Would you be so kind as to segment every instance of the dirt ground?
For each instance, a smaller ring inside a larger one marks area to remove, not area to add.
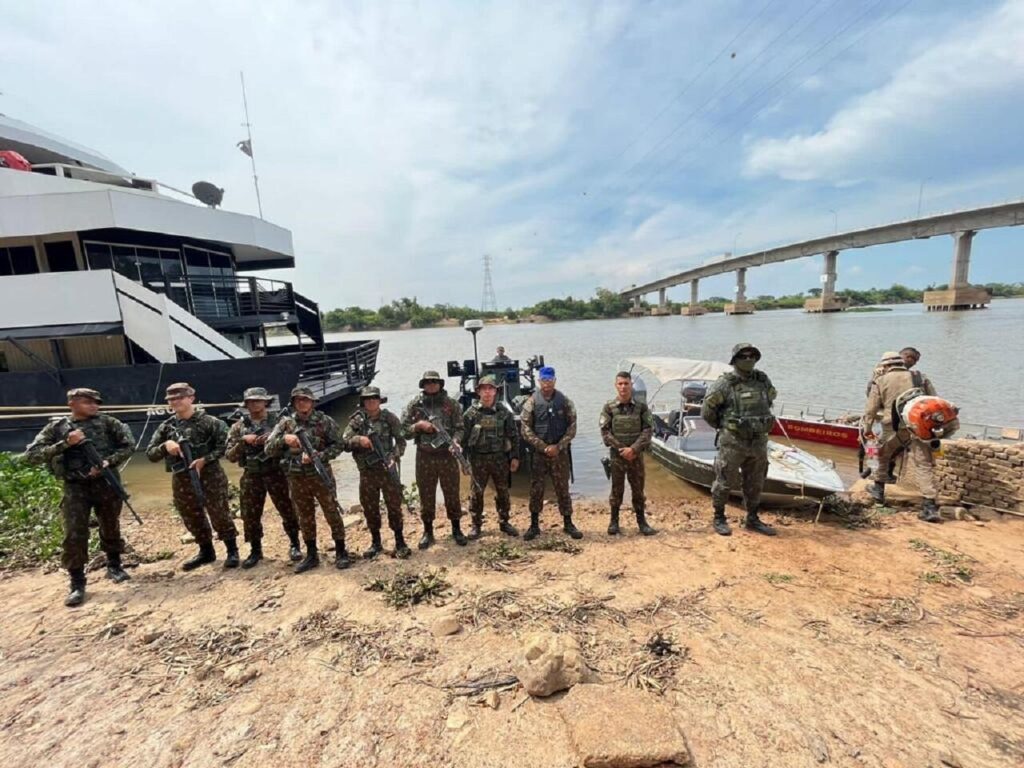
[[[404,563],[387,557],[340,572],[328,566],[301,577],[291,574],[283,535],[269,518],[266,561],[252,571],[225,571],[219,564],[184,575],[176,566],[194,550],[169,512],[150,506],[145,526],[126,525],[126,536],[143,559],[127,585],[113,585],[98,570],[90,575],[88,603],[76,610],[64,609],[65,574],[37,571],[5,575],[0,582],[0,766],[574,766],[579,758],[550,700],[530,700],[514,682],[514,660],[525,633],[546,629],[575,634],[604,686],[642,686],[669,703],[697,766],[968,766],[1024,766],[1024,528],[1019,521],[921,523],[908,511],[879,515],[851,529],[841,517],[768,513],[781,535],[772,539],[738,530],[728,539],[711,533],[706,504],[660,500],[649,513],[661,535],[641,539],[627,514],[626,536],[610,540],[602,503],[578,502],[578,523],[586,534],[578,553],[497,547],[492,515],[484,538],[461,549],[444,537],[439,546]],[[440,603],[397,609],[363,586],[366,580],[424,568],[445,568],[450,590]],[[350,548],[360,552],[369,542],[364,526],[350,527]],[[439,620],[454,617],[462,624],[456,635],[435,636]],[[557,542],[555,509],[545,507],[546,536]],[[513,521],[526,527],[521,506]]]

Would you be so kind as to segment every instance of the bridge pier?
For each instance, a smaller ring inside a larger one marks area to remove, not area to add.
[[[754,310],[754,305],[746,300],[745,291],[745,287],[746,267],[742,267],[736,270],[737,280],[735,302],[725,304],[724,311],[726,315],[749,314],[753,314]]]
[[[641,305],[641,297],[638,295],[632,298],[632,303],[629,312],[630,316],[643,316],[647,314],[643,307]]]
[[[835,287],[837,276],[838,251],[833,250],[824,253],[824,269],[822,275],[822,292],[820,297],[807,299],[804,306],[806,312],[813,313],[825,313],[843,311],[847,308],[848,300],[835,297]]]
[[[690,282],[690,301],[688,306],[681,307],[680,314],[687,316],[698,316],[704,314],[706,310],[699,305],[699,280],[695,279]]]
[[[667,289],[665,288],[659,288],[659,296],[658,305],[652,308],[651,311],[651,316],[661,316],[670,314],[670,309],[668,305],[666,293]]]
[[[969,271],[972,243],[976,232],[972,230],[953,232],[954,246],[954,254],[951,280],[948,289],[943,291],[925,291],[924,302],[927,311],[952,311],[984,308],[992,299],[987,289],[971,287],[969,280]]]

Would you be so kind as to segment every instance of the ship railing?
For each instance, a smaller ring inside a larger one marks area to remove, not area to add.
[[[279,320],[292,320],[296,312],[295,296],[291,283],[255,277],[204,275],[189,275],[171,276],[165,275],[157,279],[143,279],[143,285],[154,292],[162,293],[191,314],[204,321],[224,321],[249,317],[274,317]]]
[[[841,425],[858,426],[864,409],[839,406],[828,406],[812,404],[776,402],[773,407],[776,417],[801,419]],[[997,441],[1024,442],[1024,428],[969,422],[961,419],[959,429],[955,435],[955,439],[973,439]]]
[[[322,398],[341,390],[368,384],[375,374],[379,340],[370,340],[357,344],[346,342],[329,342],[322,347],[275,344],[267,348],[268,354],[282,354],[302,351],[304,357],[298,384],[310,388],[316,396]]]

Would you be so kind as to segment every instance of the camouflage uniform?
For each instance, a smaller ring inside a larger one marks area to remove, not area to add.
[[[539,389],[525,401],[521,414],[522,437],[533,450],[531,466],[531,482],[529,504],[531,519],[531,530],[526,533],[528,537],[536,529],[544,499],[545,480],[550,477],[557,498],[559,509],[564,521],[571,525],[572,503],[569,491],[570,475],[570,445],[576,434],[577,426],[577,415],[574,403],[557,389],[551,400],[546,399]],[[544,455],[544,449],[551,445],[558,445],[559,451],[553,458]]]
[[[623,499],[625,482],[628,477],[631,492],[632,509],[639,519],[645,514],[645,498],[644,494],[645,476],[644,453],[650,445],[654,426],[653,417],[647,404],[634,399],[622,404],[617,398],[607,402],[603,407],[599,419],[599,425],[603,441],[609,448],[611,479],[611,490],[609,500],[614,525],[617,526],[619,509]],[[631,462],[623,458],[618,451],[631,446],[637,455]]]
[[[396,462],[404,455],[406,444],[400,420],[394,413],[382,408],[377,419],[372,419],[364,409],[360,408],[351,418],[344,432],[343,440],[352,452],[360,475],[359,496],[369,530],[378,537],[381,527],[380,498],[383,493],[390,528],[397,536],[403,532],[402,504],[402,489],[392,481],[387,467],[372,449],[362,448],[358,438],[370,436],[371,432],[379,436],[388,457]]]
[[[494,407],[486,408],[477,400],[466,412],[463,419],[466,438],[466,450],[477,485],[473,487],[470,502],[470,512],[473,525],[480,529],[483,523],[484,491],[489,481],[493,481],[498,519],[502,524],[508,524],[510,519],[509,473],[511,460],[519,457],[519,435],[513,414],[505,407],[496,402]]]
[[[747,514],[746,526],[765,533],[775,533],[758,519],[761,495],[769,467],[767,443],[769,433],[775,419],[770,410],[777,394],[768,375],[758,369],[744,372],[737,369],[720,376],[713,384],[703,402],[701,412],[702,418],[718,431],[718,450],[714,465],[715,478],[711,490],[716,520],[725,521],[725,505],[731,490],[740,485],[738,474],[742,476],[742,491]],[[742,351],[752,349],[760,356],[756,349],[748,345],[739,344],[734,347],[732,361]]]
[[[151,462],[165,461],[166,471],[172,473],[172,493],[175,507],[187,529],[201,547],[209,547],[212,542],[211,524],[219,539],[233,546],[237,536],[237,531],[229,509],[229,486],[228,479],[219,460],[224,456],[227,436],[227,427],[223,421],[197,408],[191,418],[185,419],[173,416],[161,424],[154,433],[147,450],[147,455]],[[205,500],[205,509],[196,496],[187,467],[182,458],[169,455],[163,445],[168,440],[179,442],[187,441],[191,447],[193,459],[205,458],[206,462],[199,474]]]
[[[455,442],[461,444],[463,435],[462,407],[442,389],[435,395],[420,394],[407,405],[402,418],[403,435],[408,439],[414,440],[417,448],[415,472],[421,506],[421,518],[425,526],[432,527],[435,519],[436,489],[440,482],[448,520],[458,527],[461,516],[460,495],[460,479],[458,463],[447,446],[440,443],[436,433],[414,432],[413,425],[417,421],[435,417],[449,433]]]
[[[270,435],[280,418],[274,414],[268,414],[264,422],[254,423],[248,414],[233,424],[229,431],[226,444],[226,459],[239,464],[244,469],[240,482],[240,502],[244,536],[247,542],[260,541],[263,536],[262,515],[268,493],[281,518],[285,533],[293,543],[297,542],[299,525],[289,494],[287,478],[279,462],[265,453],[264,445],[248,446],[243,439],[246,434]]]
[[[269,456],[282,456],[281,465],[287,476],[291,499],[296,512],[303,538],[307,543],[316,542],[316,503],[318,503],[328,523],[334,540],[343,544],[345,540],[345,531],[339,504],[336,497],[336,485],[331,471],[331,487],[326,487],[317,474],[313,463],[302,464],[302,449],[290,449],[284,441],[285,434],[294,434],[299,427],[304,428],[310,439],[313,447],[330,472],[330,462],[345,450],[341,431],[334,419],[320,411],[314,410],[304,419],[295,414],[281,418],[276,425],[264,449]]]
[[[99,454],[116,474],[118,466],[130,457],[134,449],[134,439],[128,427],[115,418],[101,412],[92,417],[82,420],[73,420],[70,416],[49,422],[26,449],[25,459],[32,464],[47,464],[52,473],[63,481],[64,495],[61,506],[64,532],[61,565],[70,571],[84,568],[88,561],[89,523],[90,511],[95,511],[99,524],[100,546],[110,559],[112,554],[117,561],[125,546],[120,531],[119,517],[124,503],[104,477],[88,477],[90,469],[80,446],[69,446],[66,441],[67,433],[80,429],[95,446]]]

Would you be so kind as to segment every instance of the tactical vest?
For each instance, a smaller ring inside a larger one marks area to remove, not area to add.
[[[292,432],[303,429],[309,437],[314,452],[322,452],[326,446],[328,429],[327,421],[323,414],[314,410],[305,422],[300,421],[296,414],[291,416],[293,427]],[[292,452],[291,448],[286,449],[280,465],[290,474],[312,475],[317,473],[313,463],[302,464],[302,451]]]
[[[565,397],[560,391],[556,390],[553,397],[549,402],[538,389],[533,395],[534,405],[533,431],[542,440],[549,445],[557,444],[569,429],[569,416]]]
[[[111,443],[107,422],[101,414],[83,421],[74,421],[69,418],[62,419],[57,431],[62,439],[66,439],[67,434],[74,430],[81,430],[95,446],[100,456],[105,458],[114,452],[115,448]],[[78,445],[67,448],[64,452],[54,457],[50,468],[54,475],[65,480],[81,480],[86,478],[91,469],[82,447]]]
[[[511,442],[507,435],[509,419],[502,416],[504,411],[493,408],[485,409],[482,405],[473,405],[467,415],[473,424],[467,439],[467,444],[475,454],[490,454],[508,452],[511,448]]]
[[[454,428],[450,402],[446,392],[442,389],[437,395],[429,395],[421,394],[416,398],[414,407],[423,416],[424,420],[437,419],[450,434]],[[431,449],[440,449],[445,447],[443,439],[436,433],[417,432],[415,436],[417,446],[426,446]]]
[[[166,422],[170,428],[170,439],[178,442],[187,441],[191,448],[193,460],[205,457],[214,450],[216,443],[216,435],[215,426],[206,421],[216,417],[208,416],[202,411],[196,411],[191,419],[185,420],[173,416]],[[187,469],[182,458],[168,455],[164,460],[168,471],[179,473]]]
[[[770,400],[769,385],[766,378],[755,373],[745,379],[733,373],[725,374],[731,384],[721,420],[722,427],[732,433],[744,439],[763,438],[769,433],[774,423]]]
[[[618,400],[614,400],[608,404],[612,414],[611,418],[610,429],[613,436],[626,446],[631,446],[641,435],[643,431],[643,425],[641,413],[641,405],[634,403],[631,412],[623,410]]]
[[[264,446],[243,444],[243,452],[238,465],[251,474],[261,474],[275,469],[273,458],[266,455]],[[266,419],[258,425],[254,423],[248,413],[242,417],[243,426],[242,431],[243,436],[251,434],[268,436],[273,430],[280,418],[279,414],[268,413]]]
[[[357,417],[359,421],[355,426],[359,435],[369,437],[373,434],[379,436],[380,442],[386,454],[393,452],[395,445],[395,439],[387,419],[388,412],[382,409],[378,420],[372,420],[366,411],[362,410],[357,411]],[[353,456],[359,469],[369,468],[381,464],[382,460],[372,448],[368,449],[359,448],[353,450]]]

